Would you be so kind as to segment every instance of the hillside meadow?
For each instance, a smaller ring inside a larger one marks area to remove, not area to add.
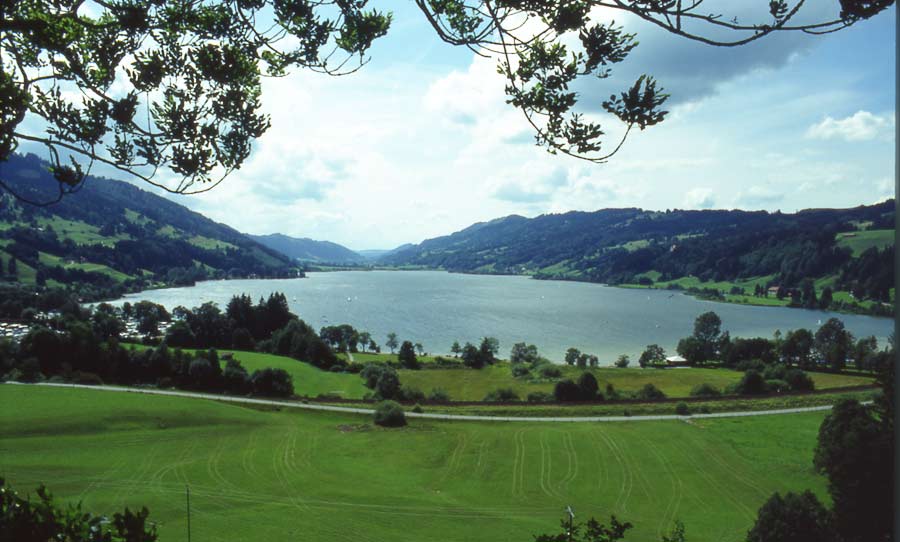
[[[529,541],[535,533],[554,531],[566,505],[572,505],[578,519],[615,515],[636,525],[627,541],[658,540],[677,518],[685,522],[690,541],[741,541],[761,505],[771,492],[810,489],[826,499],[825,480],[813,472],[810,461],[822,413],[680,422],[572,423],[412,422],[408,428],[390,430],[371,427],[368,417],[256,409],[195,399],[157,397],[94,391],[1,385],[0,474],[21,492],[31,492],[43,482],[64,502],[82,502],[88,510],[109,513],[121,508],[147,506],[163,540],[186,539],[185,486],[191,486],[192,540],[354,540]]]

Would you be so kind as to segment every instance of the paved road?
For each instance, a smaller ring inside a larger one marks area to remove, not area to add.
[[[720,412],[688,416],[672,415],[599,416],[549,417],[488,416],[406,412],[406,417],[415,418],[457,421],[524,422],[616,422],[676,420],[761,416],[822,411],[830,410],[832,405],[758,411]],[[101,391],[132,393],[202,399],[245,404],[252,404],[320,411],[372,415],[373,409],[304,403],[293,401],[282,401],[189,392],[162,390],[147,388],[134,388],[110,386],[95,386],[74,384],[46,383],[25,384],[16,382],[8,382],[4,384],[87,389]]]

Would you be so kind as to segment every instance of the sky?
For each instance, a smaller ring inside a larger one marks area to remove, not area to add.
[[[873,203],[894,196],[895,9],[826,37],[782,33],[739,48],[716,48],[687,41],[632,18],[615,17],[641,43],[610,79],[578,87],[585,101],[597,104],[613,92],[624,90],[641,73],[652,74],[671,96],[666,108],[671,112],[663,123],[634,134],[607,164],[594,164],[550,153],[534,145],[533,134],[521,113],[508,104],[494,61],[441,42],[412,2],[374,2],[375,6],[394,11],[391,32],[372,46],[370,63],[355,75],[335,78],[301,71],[263,82],[263,108],[271,117],[271,126],[242,168],[209,193],[171,198],[213,219],[252,234],[280,233],[340,243],[353,249],[384,249],[452,233],[477,222],[513,214],[526,216],[617,207],[656,209],[740,208],[791,211],[815,207],[846,207]],[[808,2],[803,17],[818,18],[836,15],[838,1]],[[623,127],[604,123],[610,146]],[[748,4],[743,0],[729,0],[739,10]]]

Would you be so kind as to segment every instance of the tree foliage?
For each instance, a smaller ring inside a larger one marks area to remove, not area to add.
[[[148,521],[149,511],[145,508],[135,512],[128,509],[114,514],[109,522],[103,516],[83,511],[81,504],[71,505],[64,509],[55,503],[51,493],[43,486],[38,487],[35,500],[28,496],[23,498],[14,491],[0,477],[0,539],[7,541],[37,541],[64,540],[68,542],[154,542],[157,538],[156,528]]]
[[[175,193],[196,193],[210,189],[243,164],[250,153],[253,141],[267,130],[271,120],[260,112],[262,76],[280,76],[293,69],[306,69],[325,74],[348,74],[365,64],[372,42],[388,33],[392,15],[369,8],[366,1],[289,2],[284,0],[213,2],[203,0],[98,2],[99,12],[88,11],[80,1],[21,0],[5,7],[0,32],[5,53],[0,88],[0,160],[5,159],[23,141],[46,145],[61,197],[79,188],[86,170],[97,160]],[[416,4],[442,40],[497,59],[499,73],[505,77],[508,102],[519,109],[534,129],[536,142],[550,150],[601,163],[616,152],[634,128],[642,130],[664,120],[667,95],[651,75],[643,74],[623,88],[612,89],[599,108],[623,125],[618,143],[608,150],[602,143],[606,130],[595,118],[596,104],[582,105],[576,87],[582,81],[605,81],[637,45],[636,37],[613,23],[596,22],[598,10],[631,13],[681,37],[717,46],[740,46],[775,32],[803,31],[817,33],[837,30],[878,13],[893,3],[887,0],[840,0],[840,18],[801,24],[796,21],[804,1],[777,0],[753,14],[751,20],[740,22],[726,14],[709,14],[702,2],[591,0],[587,1],[417,0]],[[156,174],[161,167],[176,180],[171,184],[161,182]]]
[[[893,433],[885,431],[884,419],[880,420],[867,408],[856,401],[848,399],[837,403],[820,428],[814,456],[814,467],[828,477],[828,487],[833,503],[834,525],[844,542],[886,541],[891,539],[893,516],[895,512],[893,491],[894,465]]]
[[[398,352],[398,360],[403,368],[410,369],[420,369],[420,364],[417,358],[413,344],[409,341],[403,341]]]
[[[625,533],[633,527],[632,523],[619,521],[614,514],[610,519],[609,526],[601,523],[592,517],[588,521],[581,523],[575,523],[570,519],[560,520],[560,533],[535,535],[534,542],[616,542],[624,539]]]
[[[782,496],[778,493],[773,494],[760,509],[756,521],[747,536],[747,542],[838,542],[833,529],[830,513],[811,491],[807,491],[800,494],[788,493]]]
[[[404,412],[402,408],[397,402],[386,400],[377,404],[373,416],[373,420],[376,425],[387,427],[401,427],[407,424]]]

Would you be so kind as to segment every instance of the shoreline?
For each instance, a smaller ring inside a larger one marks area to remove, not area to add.
[[[633,283],[613,284],[580,279],[575,277],[555,277],[541,278],[534,274],[518,273],[483,272],[452,270],[441,268],[375,266],[360,268],[333,266],[335,268],[319,269],[309,269],[306,273],[328,273],[346,271],[400,271],[404,272],[415,271],[431,271],[465,275],[523,277],[535,280],[555,282],[576,282],[623,289],[668,291],[675,292],[692,297],[697,300],[742,306],[787,308],[792,309],[800,309],[826,313],[830,312],[835,313],[893,319],[893,306],[889,314],[880,314],[870,311],[854,311],[841,308],[831,309],[811,308],[788,304],[753,302],[754,296],[745,294],[743,298],[750,302],[741,302],[733,300],[708,297],[698,292],[691,292],[689,288],[657,287],[653,285],[642,285]],[[772,299],[767,296],[763,299]],[[722,295],[730,295],[723,292]]]

